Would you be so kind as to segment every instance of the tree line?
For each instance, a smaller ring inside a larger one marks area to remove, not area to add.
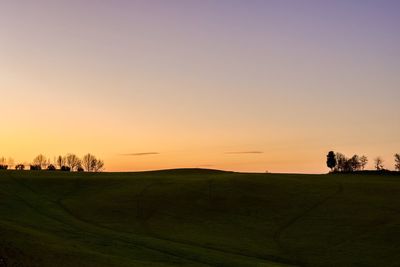
[[[26,170],[29,166],[29,170],[44,170],[55,171],[57,170],[70,172],[71,171],[84,172],[82,171],[91,172],[98,172],[103,171],[104,167],[104,161],[89,153],[80,158],[76,155],[71,153],[64,156],[60,155],[52,161],[44,155],[40,154],[34,158],[30,164],[21,164],[23,163],[14,164],[14,160],[11,158],[7,159],[4,157],[0,157],[0,170],[4,170],[11,169],[12,166],[17,170]]]
[[[330,151],[327,155],[327,167],[330,168],[331,172],[348,172],[361,171],[365,170],[365,168],[368,162],[368,158],[365,155],[359,156],[356,154],[349,158],[344,155],[345,154],[339,153],[335,153],[334,151]],[[374,160],[374,168],[378,171],[385,171],[383,158],[377,156]],[[400,172],[400,154],[396,153],[394,156],[395,164],[395,170]]]

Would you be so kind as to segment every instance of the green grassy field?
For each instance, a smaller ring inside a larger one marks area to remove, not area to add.
[[[400,266],[400,175],[296,175],[274,174],[247,174],[202,170],[172,170],[137,173],[78,173],[11,171],[0,171],[0,266],[261,266]]]

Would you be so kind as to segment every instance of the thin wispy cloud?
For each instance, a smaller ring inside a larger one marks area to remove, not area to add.
[[[143,156],[154,155],[158,155],[161,153],[157,152],[141,152],[139,153],[133,153],[119,154],[122,156]]]
[[[233,151],[229,152],[225,152],[225,154],[262,154],[265,152],[261,151]]]

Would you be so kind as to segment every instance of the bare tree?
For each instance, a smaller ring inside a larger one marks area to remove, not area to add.
[[[363,170],[364,170],[366,165],[367,165],[368,161],[368,158],[364,155],[362,156],[361,156],[359,160],[360,160],[361,168]]]
[[[66,157],[66,163],[69,168],[70,166],[71,171],[73,171],[77,170],[78,166],[80,165],[81,161],[75,154],[68,154]]]
[[[348,160],[346,156],[344,154],[340,153],[336,153],[337,166],[335,167],[338,169],[336,170],[341,172],[346,171],[346,167]]]
[[[97,172],[102,171],[104,167],[104,163],[102,160],[98,159],[93,155],[89,153],[85,155],[82,160],[82,165],[84,169],[88,172]]]
[[[374,163],[375,161],[375,166],[376,170],[383,170],[384,167],[382,158],[381,157],[377,157],[376,159],[375,157]]]
[[[104,166],[104,162],[102,160],[98,159],[96,159],[94,163],[93,161],[93,171],[96,172],[101,172],[103,170]]]
[[[77,172],[83,172],[84,170],[84,168],[82,166],[82,161],[81,159],[77,167]]]
[[[352,158],[347,158],[344,154],[340,153],[336,153],[336,164],[337,162],[335,169],[336,172],[350,172],[364,170],[365,167],[368,161],[367,157],[366,156],[362,156],[360,157],[356,154],[351,157]]]
[[[56,164],[59,168],[60,170],[64,165],[65,167],[66,162],[66,158],[60,155],[59,155],[56,160]]]
[[[400,171],[400,154],[396,153],[394,156],[395,160],[395,169],[398,171]]]
[[[82,165],[84,169],[88,172],[91,172],[92,170],[92,162],[95,158],[94,156],[89,153],[85,155],[84,156],[82,160]]]
[[[361,169],[361,164],[360,159],[358,155],[354,155],[353,157],[349,159],[350,171],[357,171]]]
[[[47,165],[47,158],[43,155],[41,154],[37,156],[33,159],[33,165],[40,166],[41,169],[45,169]]]

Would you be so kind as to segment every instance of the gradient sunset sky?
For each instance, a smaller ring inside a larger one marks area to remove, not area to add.
[[[0,156],[13,157],[16,162],[29,162],[40,152],[50,157],[71,152],[81,155],[90,152],[104,159],[107,171],[143,170],[182,167],[198,167],[245,171],[296,172],[326,173],[325,156],[329,150],[340,151],[349,156],[356,153],[368,155],[371,165],[374,157],[383,156],[386,168],[393,168],[393,154],[400,151],[400,1],[340,0],[333,1],[183,0],[136,1],[120,0],[63,0],[2,0],[0,4],[0,78],[1,105]]]

